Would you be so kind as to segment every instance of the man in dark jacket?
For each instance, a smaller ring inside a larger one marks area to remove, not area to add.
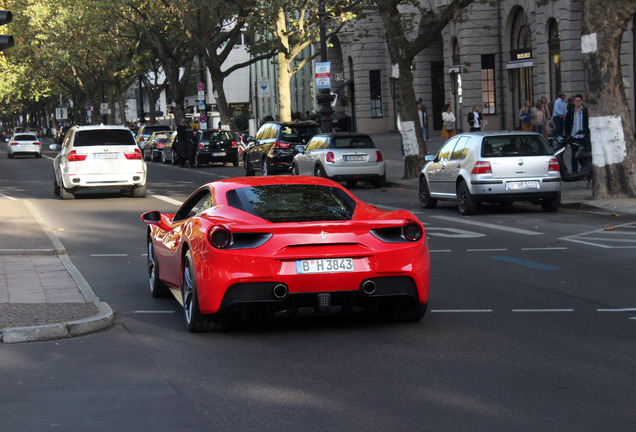
[[[176,129],[177,131],[177,137],[175,145],[177,154],[181,165],[185,165],[188,160],[188,149],[189,133],[187,128],[188,124],[187,119],[184,118]]]
[[[584,146],[589,147],[590,143],[589,139],[589,125],[588,110],[583,105],[583,100],[582,95],[578,94],[574,97],[574,105],[572,109],[568,110],[565,120],[565,136],[582,140]],[[578,171],[578,162],[576,159],[574,152],[572,152],[571,165],[572,163],[572,172]]]

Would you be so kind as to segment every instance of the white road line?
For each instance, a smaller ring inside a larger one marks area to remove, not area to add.
[[[521,229],[492,224],[470,220],[457,217],[441,216],[430,216],[433,218],[459,223],[499,230],[525,235],[545,235],[542,232],[532,231]]]
[[[636,308],[617,308],[615,309],[597,309],[597,312],[636,312]]]
[[[431,310],[432,313],[490,313],[494,311],[491,309],[450,309],[448,310]]]
[[[467,252],[489,252],[504,251],[508,251],[508,249],[506,248],[503,248],[499,249],[466,249]]]
[[[542,251],[561,250],[566,250],[569,248],[565,247],[538,247],[534,248],[521,248],[522,251]]]
[[[452,252],[452,250],[429,250],[430,253],[447,253]]]
[[[575,310],[573,309],[513,309],[512,312],[521,313],[543,313],[562,312],[572,312]]]
[[[180,206],[182,203],[182,201],[180,201],[161,195],[150,195],[153,197],[166,202],[173,205]]]

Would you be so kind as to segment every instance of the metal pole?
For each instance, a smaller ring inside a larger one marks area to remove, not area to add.
[[[317,101],[320,106],[319,111],[321,118],[321,126],[323,132],[332,132],[332,116],[333,110],[331,106],[332,98],[330,89],[320,89],[317,97]],[[320,52],[321,62],[327,62],[327,57],[326,31],[325,24],[325,14],[326,16],[324,0],[319,0],[318,7],[320,38]]]

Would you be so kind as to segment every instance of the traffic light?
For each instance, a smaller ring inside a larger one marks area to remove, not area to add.
[[[0,35],[0,51],[10,48],[14,45],[14,40],[13,36],[7,35]],[[0,12],[0,25],[8,24],[8,23],[12,22],[12,14],[10,11],[2,10]]]

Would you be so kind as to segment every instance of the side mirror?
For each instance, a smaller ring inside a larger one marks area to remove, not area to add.
[[[161,215],[159,211],[150,211],[150,212],[143,213],[141,217],[143,222],[150,225],[151,224],[157,224],[161,222]]]
[[[427,162],[431,162],[435,161],[436,157],[436,155],[432,154],[428,154],[426,155],[425,156],[425,161]]]
[[[49,149],[53,151],[57,151],[59,150],[59,146],[56,144],[51,144],[49,147]]]
[[[299,153],[303,154],[305,152],[306,148],[304,145],[300,145],[296,147],[296,149]]]

